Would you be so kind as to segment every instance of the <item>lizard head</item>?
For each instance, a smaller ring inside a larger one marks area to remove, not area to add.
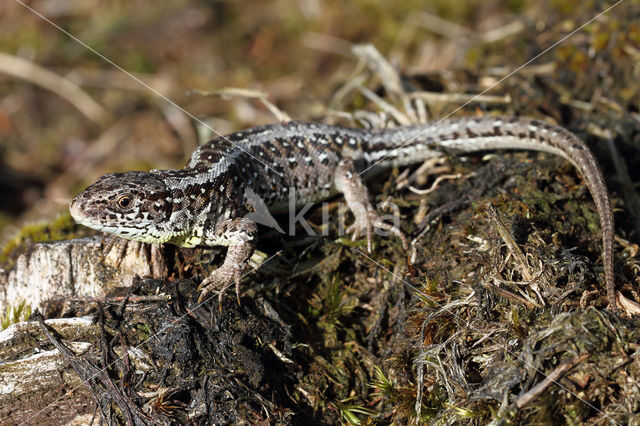
[[[164,182],[156,175],[152,173],[134,171],[123,173],[113,173],[104,175],[78,195],[71,201],[70,212],[75,221],[90,228],[117,235],[125,238],[144,242],[161,243],[169,240],[171,236],[162,231],[162,225],[167,222],[172,210],[171,195]]]

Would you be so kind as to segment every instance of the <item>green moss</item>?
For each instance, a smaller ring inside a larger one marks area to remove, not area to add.
[[[152,332],[148,324],[141,323],[137,323],[139,324],[136,324],[136,328],[141,334],[141,340],[148,340],[149,336],[151,336]]]
[[[32,311],[31,305],[26,303],[26,300],[22,300],[15,306],[9,306],[4,313],[0,321],[0,331],[5,329],[12,325],[17,323],[21,321],[25,321],[29,319],[31,315]]]
[[[362,415],[370,417],[375,416],[376,412],[361,405],[354,404],[350,404],[349,400],[354,398],[350,398],[334,403],[335,408],[337,409],[341,417],[345,424],[356,425],[360,425],[364,423],[358,415]]]
[[[23,226],[14,237],[9,240],[2,248],[0,255],[0,264],[5,264],[9,263],[18,249],[28,243],[42,242],[60,240],[72,239],[82,235],[86,235],[86,230],[80,230],[71,217],[69,213],[63,213],[53,220],[49,221],[45,220],[32,223]]]

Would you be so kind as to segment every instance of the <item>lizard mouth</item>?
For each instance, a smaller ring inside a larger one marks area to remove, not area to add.
[[[73,219],[79,224],[87,226],[92,227],[90,222],[87,217],[84,213],[80,206],[81,203],[78,201],[78,197],[74,197],[71,202],[69,208],[70,213]]]
[[[84,213],[83,209],[80,207],[81,203],[77,200],[78,196],[71,201],[69,208],[70,213],[75,222],[81,225],[86,226],[92,229],[104,232],[111,233],[116,233],[118,227],[105,225],[97,222]]]
[[[69,209],[70,213],[74,220],[78,221],[81,217],[81,212],[78,206],[77,198],[73,198],[69,206]]]

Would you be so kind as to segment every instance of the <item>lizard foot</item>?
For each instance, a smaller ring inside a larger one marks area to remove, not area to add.
[[[397,227],[382,221],[380,217],[376,211],[372,209],[367,209],[365,214],[356,215],[354,223],[347,228],[346,233],[351,234],[354,241],[361,236],[366,236],[367,242],[367,250],[370,254],[372,250],[372,239],[373,231],[375,228],[387,231],[392,233],[401,240],[402,245],[405,250],[408,247],[406,238],[403,232]]]
[[[236,264],[226,263],[214,270],[205,278],[197,289],[201,292],[197,302],[199,303],[203,302],[210,293],[219,288],[218,300],[219,302],[219,309],[222,310],[222,298],[226,290],[231,286],[235,284],[236,296],[239,306],[240,304],[240,282],[244,268],[242,264]]]
[[[214,290],[219,288],[219,309],[221,310],[223,293],[233,284],[235,284],[236,294],[238,304],[240,304],[240,281],[247,266],[247,262],[251,256],[255,248],[257,233],[257,227],[256,223],[245,218],[236,218],[221,222],[216,227],[208,238],[206,233],[203,237],[218,241],[229,242],[229,247],[224,262],[219,268],[211,272],[209,276],[200,284],[199,289],[201,292],[197,302],[202,302],[208,294]]]

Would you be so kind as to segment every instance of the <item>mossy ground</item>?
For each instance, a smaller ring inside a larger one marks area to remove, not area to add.
[[[73,220],[68,212],[60,214],[55,220],[42,220],[24,225],[11,239],[4,244],[0,253],[0,263],[6,268],[10,268],[17,257],[21,254],[33,243],[52,241],[76,238],[90,234],[91,232],[77,225]]]

